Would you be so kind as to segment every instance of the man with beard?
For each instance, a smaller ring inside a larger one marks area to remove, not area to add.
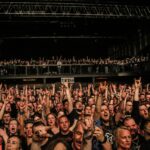
[[[141,136],[139,128],[136,122],[135,122],[134,118],[130,117],[126,117],[123,122],[124,126],[125,126],[130,129],[131,134],[132,138],[132,147],[131,145],[132,149],[133,150],[139,150],[140,149],[141,141]]]
[[[81,119],[83,109],[83,105],[82,101],[77,100],[74,104],[74,109],[67,115],[70,121],[71,125],[73,125],[76,121]]]

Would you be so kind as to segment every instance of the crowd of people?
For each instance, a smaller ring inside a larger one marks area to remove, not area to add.
[[[0,150],[86,150],[98,150],[102,149],[107,150],[145,150],[150,148],[150,89],[149,84],[143,84],[141,78],[134,79],[132,84],[118,83],[108,81],[104,81],[96,83],[70,83],[66,82],[62,83],[54,83],[45,87],[41,87],[36,85],[12,85],[0,84]]]
[[[7,60],[7,59],[0,60],[0,66],[5,65],[3,66],[12,65],[48,65],[57,64],[57,63],[60,59],[62,63],[65,64],[124,64],[137,63],[149,61],[149,56],[139,56],[127,58],[121,59],[116,59],[108,57],[109,58],[100,58],[102,57],[95,58],[89,57],[87,56],[83,58],[77,57],[76,56],[70,57],[56,56],[52,56],[52,57],[45,59],[47,58],[41,58],[35,59],[31,58],[30,60],[16,59],[11,59]]]
[[[6,75],[19,74],[28,75],[32,74],[36,75],[47,74],[63,74],[67,73],[71,74],[96,73],[96,74],[101,73],[111,73],[130,72],[139,72],[139,70],[145,71],[146,72],[150,71],[148,65],[149,67],[150,61],[149,56],[140,56],[122,59],[118,59],[106,58],[105,59],[99,58],[89,58],[88,56],[84,58],[76,58],[75,56],[71,58],[59,57],[53,56],[52,58],[46,59],[43,58],[26,60],[21,59],[3,60],[0,61],[0,75],[2,76]]]

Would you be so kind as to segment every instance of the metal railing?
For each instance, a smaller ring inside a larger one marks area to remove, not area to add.
[[[0,76],[28,76],[32,75],[36,76],[47,75],[55,75],[59,74],[62,75],[66,75],[91,74],[100,74],[119,73],[126,72],[141,73],[150,72],[150,66],[149,68],[150,62],[145,62],[143,63],[136,63],[123,65],[115,64],[97,64],[99,65],[93,64],[64,64],[60,66],[54,64],[32,65],[0,65]]]

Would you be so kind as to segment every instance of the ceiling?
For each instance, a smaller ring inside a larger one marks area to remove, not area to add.
[[[138,36],[139,30],[145,33],[150,34],[149,24],[150,26],[150,17],[148,1],[143,1],[142,6],[140,5],[142,1],[126,1],[126,3],[121,1],[115,1],[106,0],[108,1],[95,0],[91,5],[91,1],[86,1],[86,5],[84,0],[72,0],[57,0],[49,2],[44,1],[44,0],[37,3],[37,0],[33,1],[17,2],[17,0],[13,1],[6,1],[0,0],[1,3],[0,8],[0,54],[1,58],[4,57],[14,57],[19,56],[25,57],[38,56],[61,55],[69,55],[67,56],[76,55],[81,56],[81,52],[85,52],[84,55],[89,55],[107,57],[108,55],[108,51],[114,44],[118,44],[133,40]],[[12,50],[10,53],[10,49]]]

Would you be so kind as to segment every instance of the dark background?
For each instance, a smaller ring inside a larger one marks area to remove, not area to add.
[[[83,57],[87,56],[94,57],[103,57],[101,58],[111,57],[110,53],[114,46],[118,45],[127,46],[131,42],[136,39],[139,35],[139,31],[150,34],[150,23],[149,19],[138,18],[138,17],[133,18],[129,17],[123,18],[117,16],[113,18],[104,16],[100,18],[93,18],[85,17],[75,18],[71,17],[67,18],[65,17],[61,18],[57,17],[43,17],[31,16],[25,17],[21,16],[17,17],[11,14],[7,15],[4,14],[0,16],[0,59],[23,58],[25,59],[43,57],[47,58],[52,56],[56,56],[73,57],[71,56]],[[66,3],[64,2],[79,4],[107,4],[128,5],[132,6],[136,5],[141,6],[149,6],[150,2],[149,0],[114,0],[116,1],[108,0],[25,0],[25,2],[37,2]],[[23,2],[20,0],[0,0],[0,2],[8,2],[7,4],[9,7],[9,2]],[[145,47],[146,51],[149,51],[149,46]],[[138,44],[138,38],[137,41]]]

